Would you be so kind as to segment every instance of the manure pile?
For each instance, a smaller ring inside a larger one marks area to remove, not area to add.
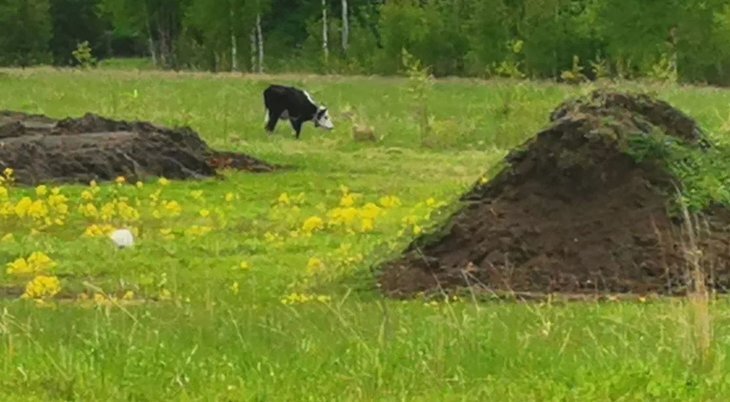
[[[0,111],[0,171],[8,167],[14,169],[16,182],[20,184],[35,185],[42,183],[87,183],[92,180],[107,181],[122,175],[129,180],[139,180],[149,177],[165,177],[171,179],[196,179],[215,176],[217,169],[229,168],[254,172],[268,172],[274,170],[273,166],[244,154],[217,151],[210,148],[195,132],[188,128],[169,129],[144,122],[129,122],[112,120],[92,114],[87,114],[80,118],[70,118],[56,120],[40,115],[32,115],[10,111]]]
[[[492,181],[477,184],[461,198],[464,206],[440,229],[415,239],[400,257],[382,264],[378,280],[381,290],[392,297],[409,297],[418,293],[471,287],[482,291],[519,292],[526,294],[648,293],[683,294],[689,283],[686,253],[687,233],[680,219],[669,211],[676,201],[675,179],[664,159],[650,157],[639,160],[630,150],[634,140],[648,137],[670,139],[685,149],[707,152],[712,146],[694,121],[665,102],[641,95],[597,91],[587,97],[562,103],[550,116],[551,125],[507,156],[503,170]],[[703,264],[712,288],[724,291],[730,284],[730,212],[722,206],[714,206],[702,212],[698,232]]]

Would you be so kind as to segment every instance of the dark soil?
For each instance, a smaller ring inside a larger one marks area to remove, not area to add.
[[[110,120],[93,114],[87,114],[80,118],[69,118],[57,121],[45,116],[6,111],[0,111],[0,171],[8,167],[14,170],[17,183],[28,185],[43,183],[87,183],[92,180],[107,181],[123,176],[129,180],[142,180],[149,177],[165,177],[171,179],[195,179],[215,176],[217,170],[227,168],[256,172],[271,172],[275,167],[244,154],[214,151],[190,128],[169,129],[144,122],[130,122]]]
[[[506,158],[506,167],[490,182],[476,185],[461,198],[465,205],[438,232],[417,238],[399,258],[383,264],[378,284],[386,294],[396,297],[412,296],[416,293],[457,289],[469,286],[480,290],[546,293],[647,293],[680,294],[685,292],[689,283],[686,257],[687,227],[667,212],[675,193],[672,176],[659,160],[638,161],[626,153],[630,137],[653,135],[659,132],[673,136],[689,147],[707,148],[711,146],[695,122],[669,105],[646,96],[597,92],[587,98],[562,104],[551,115],[551,125]],[[730,286],[730,213],[721,206],[703,213],[699,221],[703,267],[711,270],[709,277],[712,288],[723,290]]]

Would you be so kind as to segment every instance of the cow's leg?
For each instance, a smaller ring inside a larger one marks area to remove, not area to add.
[[[291,122],[292,127],[294,130],[296,139],[299,139],[303,122],[301,119],[292,119]]]
[[[283,111],[276,111],[272,109],[268,109],[268,115],[266,123],[266,129],[270,134],[273,133],[279,118],[282,112]]]

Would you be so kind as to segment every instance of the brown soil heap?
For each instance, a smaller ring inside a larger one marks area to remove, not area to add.
[[[49,182],[86,183],[92,180],[103,181],[112,180],[119,176],[132,180],[139,180],[148,177],[165,177],[171,179],[184,179],[210,177],[216,175],[216,169],[231,168],[255,172],[271,172],[275,167],[246,155],[212,150],[195,132],[188,128],[168,129],[144,122],[130,122],[110,120],[93,114],[87,114],[80,118],[69,118],[58,121],[41,115],[32,115],[8,111],[0,111],[0,171],[8,167],[14,168],[16,183],[30,185]]]
[[[506,167],[490,182],[476,185],[461,198],[465,205],[436,234],[424,235],[414,241],[400,258],[383,264],[378,284],[386,294],[396,297],[411,296],[419,292],[446,290],[470,286],[496,292],[513,291],[527,294],[564,293],[683,293],[687,287],[686,237],[677,219],[671,218],[667,209],[675,194],[673,178],[661,161],[646,160],[639,162],[627,154],[627,144],[631,135],[650,135],[660,132],[676,137],[686,146],[704,149],[711,146],[693,120],[667,104],[644,95],[596,92],[585,99],[566,102],[551,114],[551,125],[506,158]],[[710,279],[714,288],[723,289],[730,284],[730,213],[718,206],[706,212],[700,241],[706,268],[712,268]]]

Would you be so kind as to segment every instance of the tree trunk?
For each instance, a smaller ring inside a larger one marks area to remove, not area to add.
[[[323,28],[322,30],[323,52],[325,64],[327,64],[329,56],[328,41],[328,30],[327,9],[327,5],[326,0],[322,0],[322,16]]]
[[[343,52],[347,52],[349,39],[349,33],[348,10],[348,5],[347,0],[342,0],[342,46]]]
[[[261,16],[258,12],[256,20],[256,28],[258,40],[258,72],[263,73],[264,50],[263,45],[264,45],[262,32],[261,25]]]
[[[256,27],[252,27],[250,35],[250,40],[251,68],[251,72],[255,72],[258,70],[256,65],[257,61],[257,50],[256,31]]]
[[[232,6],[230,9],[230,24],[231,56],[231,71],[238,71],[238,67],[237,42],[235,32],[234,23],[235,25],[234,12]]]
[[[145,12],[147,33],[148,43],[149,50],[153,65],[157,67],[158,63],[157,52],[156,53],[155,45],[152,34],[151,21],[151,17],[149,13],[149,10],[145,2]]]

